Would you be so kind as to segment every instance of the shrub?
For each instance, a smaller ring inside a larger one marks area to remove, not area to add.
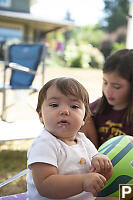
[[[113,53],[121,49],[126,48],[125,43],[115,43],[113,44],[113,48],[111,52],[112,53]]]
[[[102,42],[101,45],[100,49],[103,54],[105,58],[109,56],[113,48],[113,42],[110,40],[106,40]]]
[[[89,51],[90,59],[91,57],[90,63],[89,63],[92,68],[102,68],[104,61],[104,56],[100,51],[100,50],[94,47],[92,47],[88,50],[91,50]]]
[[[69,43],[66,48],[64,53],[66,62],[69,67],[87,68],[92,67],[97,68],[101,68],[101,65],[102,67],[104,61],[104,57],[102,53],[96,48],[89,44],[89,45],[84,44],[76,45],[73,43]]]

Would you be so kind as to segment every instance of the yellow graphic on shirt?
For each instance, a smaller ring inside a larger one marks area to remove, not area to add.
[[[101,135],[101,138],[100,136],[101,141],[105,140],[106,135],[108,139],[112,138],[116,136],[124,135],[127,133],[125,133],[121,130],[120,130],[123,126],[123,124],[121,123],[117,123],[113,122],[110,120],[108,120],[105,124],[105,126],[103,126],[99,127],[98,131]]]
[[[81,158],[80,160],[80,164],[86,164],[86,159],[85,158]]]
[[[121,123],[117,123],[111,122],[111,120],[108,121],[104,124],[106,124],[110,127],[116,126],[114,127],[120,127],[120,129],[123,125]]]

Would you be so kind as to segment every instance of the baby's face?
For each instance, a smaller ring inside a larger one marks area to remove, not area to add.
[[[45,124],[45,128],[52,134],[63,141],[66,140],[75,139],[76,135],[78,131],[84,123],[85,109],[84,103],[76,97],[71,95],[66,96],[63,94],[61,92],[56,86],[52,86],[48,89],[47,94],[47,96],[42,105],[40,116],[40,120]]]

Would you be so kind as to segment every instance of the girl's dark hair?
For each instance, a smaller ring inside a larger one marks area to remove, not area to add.
[[[87,90],[76,80],[72,78],[62,77],[60,78],[56,78],[49,81],[42,87],[39,93],[38,100],[38,102],[36,110],[39,113],[44,100],[47,96],[47,90],[52,86],[56,86],[61,92],[63,94],[67,96],[68,95],[72,95],[76,97],[82,101],[84,103],[85,107],[85,118],[83,119],[86,119],[87,115],[90,115],[89,100],[89,96]]]
[[[107,58],[104,64],[103,69],[103,73],[110,73],[114,72],[116,73],[124,79],[128,81],[129,81],[131,88],[131,92],[129,98],[130,101],[129,102],[127,108],[126,117],[127,123],[131,124],[132,122],[133,124],[133,49],[123,49],[121,50],[120,50],[108,57]],[[111,105],[109,105],[104,94],[103,95],[99,104],[97,108],[96,113],[104,113],[109,111],[111,107]]]

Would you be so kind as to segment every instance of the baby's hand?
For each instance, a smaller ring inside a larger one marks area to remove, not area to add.
[[[111,162],[107,156],[102,154],[98,154],[93,157],[91,162],[92,166],[90,170],[90,172],[96,172],[102,174],[105,178],[106,176],[107,181],[112,175],[113,171],[113,167]]]
[[[94,196],[95,198],[97,195],[97,193],[101,191],[101,190],[104,186],[106,182],[106,178],[100,174],[98,173],[87,173],[89,174],[85,175],[85,177],[83,181],[83,190],[87,192],[91,192]]]

